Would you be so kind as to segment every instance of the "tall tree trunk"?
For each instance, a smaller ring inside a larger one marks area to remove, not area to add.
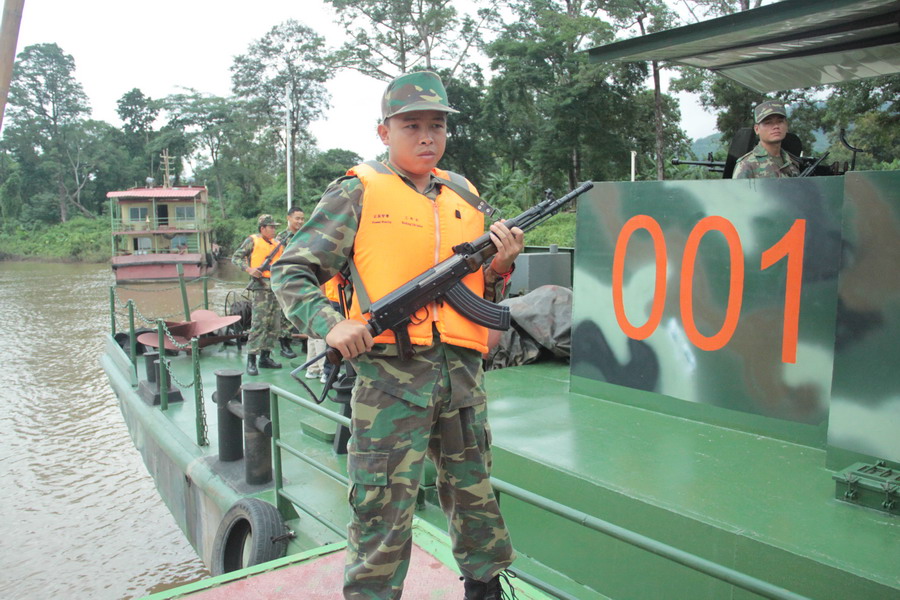
[[[60,218],[61,222],[65,223],[68,219],[67,204],[67,194],[64,184],[58,176],[57,186],[58,184],[58,198],[60,214]]]
[[[581,180],[581,157],[578,145],[575,145],[572,150],[572,161],[571,168],[569,171],[569,188],[574,189]]]

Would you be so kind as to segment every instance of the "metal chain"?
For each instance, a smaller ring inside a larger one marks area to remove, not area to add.
[[[199,391],[199,396],[200,400],[197,409],[200,415],[202,427],[202,439],[200,445],[205,446],[209,445],[208,433],[208,429],[205,406],[205,397],[203,388],[202,377],[199,377],[197,383]]]
[[[179,387],[183,389],[190,389],[198,382],[192,381],[188,384],[181,381],[176,377],[171,367],[171,362],[167,359],[163,359],[165,363],[166,369],[168,371],[170,379]]]
[[[186,383],[178,379],[171,367],[171,362],[165,357],[164,352],[160,352],[160,357],[170,378],[177,386],[183,390],[191,389],[196,384],[201,399],[197,408],[201,422],[202,434],[200,445],[209,445],[208,426],[205,407],[203,402],[204,394],[202,377],[197,374],[192,374],[193,381]],[[175,348],[183,349],[191,348],[191,344],[182,344],[176,340],[163,319],[173,317],[182,313],[175,313],[161,317],[149,318],[142,314],[134,301],[130,301],[135,314],[148,326],[157,326],[161,320],[165,335]],[[123,316],[121,312],[127,311],[128,302],[123,302],[118,293],[118,289],[129,290],[140,290],[144,288],[128,288],[124,286],[113,287],[114,303],[119,309],[112,315],[117,319]],[[180,288],[180,285],[169,288],[151,290],[157,292]],[[191,312],[201,307],[203,303],[199,303],[191,308]]]
[[[120,284],[116,284],[117,288],[130,291],[162,292],[180,288],[180,283],[169,287],[158,288],[138,287],[131,287]],[[202,276],[191,279],[186,279],[183,281],[187,284],[202,281],[205,276]]]
[[[163,330],[168,340],[172,343],[174,347],[180,350],[183,350],[191,347],[190,343],[183,344],[175,340],[164,321],[163,323]]]

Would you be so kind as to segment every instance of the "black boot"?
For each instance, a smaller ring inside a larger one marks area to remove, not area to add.
[[[508,598],[515,600],[516,596],[511,584],[507,581],[511,594],[507,595],[501,588],[501,576],[508,577],[504,571],[503,573],[496,575],[488,582],[483,582],[466,577],[464,577],[464,585],[465,593],[464,600],[504,600]],[[510,571],[510,576],[514,576]]]
[[[287,338],[280,338],[281,352],[280,350],[280,355],[288,359],[292,359],[297,357],[297,354],[292,350],[290,340]]]
[[[270,351],[265,350],[261,352],[258,364],[259,368],[278,369],[282,368],[281,364],[274,361],[270,356]]]
[[[246,373],[251,376],[258,376],[257,361],[257,356],[254,354],[248,354],[247,358],[247,362]]]

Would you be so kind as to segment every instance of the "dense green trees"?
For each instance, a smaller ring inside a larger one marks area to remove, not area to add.
[[[310,211],[326,185],[362,158],[348,150],[321,151],[309,128],[329,106],[327,83],[340,69],[352,69],[381,80],[421,67],[439,71],[460,114],[451,117],[444,167],[464,173],[508,215],[532,204],[548,186],[558,191],[587,179],[612,180],[629,178],[632,152],[637,154],[637,179],[678,176],[667,163],[672,156],[689,156],[689,141],[681,129],[678,102],[663,89],[658,64],[590,64],[584,49],[678,25],[677,8],[688,21],[754,8],[760,0],[509,0],[467,2],[468,12],[448,0],[328,0],[347,34],[343,40],[328,40],[297,20],[277,24],[234,59],[231,71],[233,96],[221,97],[190,89],[164,98],[150,98],[139,89],[124,90],[117,104],[121,127],[90,120],[88,100],[75,74],[75,59],[53,43],[29,46],[18,54],[0,146],[0,224],[2,231],[50,226],[77,216],[90,219],[104,214],[106,191],[145,184],[149,177],[161,184],[160,153],[174,156],[173,173],[176,183],[206,184],[224,236],[230,219],[246,220],[262,212],[283,213],[287,199],[286,152],[293,151],[292,198]],[[838,130],[848,128],[850,142],[869,151],[857,158],[864,168],[899,168],[900,147],[900,79],[893,77],[844,84],[838,93],[799,89],[778,95],[792,105],[792,127],[810,148],[815,130],[826,130],[834,161],[852,158],[838,140]],[[670,88],[695,92],[714,116],[726,142],[743,125],[760,95],[709,73],[683,69]],[[359,100],[376,105],[377,97]]]

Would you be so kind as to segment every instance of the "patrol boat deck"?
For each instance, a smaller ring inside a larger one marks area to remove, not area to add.
[[[900,522],[897,388],[895,335],[900,335],[900,284],[896,274],[878,271],[879,257],[900,252],[900,173],[881,172],[802,180],[600,183],[580,203],[575,275],[571,366],[553,361],[486,373],[494,456],[494,484],[519,557],[514,566],[520,576],[557,598],[840,598],[895,599],[900,595]],[[342,541],[347,521],[345,456],[333,450],[337,423],[347,423],[342,404],[315,405],[302,397],[287,368],[243,379],[245,411],[249,392],[271,395],[272,441],[254,434],[245,440],[246,447],[273,447],[274,483],[247,483],[247,459],[221,461],[216,409],[211,401],[216,371],[240,375],[244,356],[234,347],[209,346],[200,352],[168,358],[175,381],[190,381],[196,354],[202,388],[180,389],[183,399],[162,410],[141,396],[146,373],[111,337],[103,362],[135,442],[173,515],[205,562],[213,566],[235,544],[222,544],[223,518],[244,497],[268,504],[294,535],[283,551],[289,555]],[[433,473],[427,471],[417,517],[445,530],[433,486]],[[671,260],[675,275],[653,276],[668,263],[659,257],[695,239],[694,256]],[[716,224],[716,236],[685,233],[685,206],[692,206],[698,223]],[[708,343],[730,314],[738,314],[731,337],[717,350]],[[800,221],[806,233],[774,261],[771,252]],[[673,302],[658,303],[663,285],[680,285]],[[632,332],[647,318],[662,325],[649,334]],[[854,261],[841,261],[840,240],[853,250]],[[790,335],[790,305],[797,309],[796,336]],[[653,230],[655,221],[663,236],[644,235],[633,224]],[[740,288],[734,281],[742,263],[746,270]],[[789,261],[801,248],[809,250],[802,261]],[[742,311],[728,310],[737,300],[739,288]],[[760,269],[760,254],[774,264]],[[741,240],[747,259],[734,251]],[[865,325],[877,314],[879,328]],[[792,284],[798,303],[790,304]]]

